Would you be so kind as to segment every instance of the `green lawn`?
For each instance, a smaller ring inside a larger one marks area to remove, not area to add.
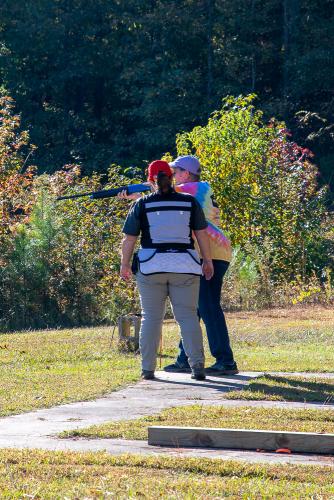
[[[214,499],[227,497],[231,499],[250,499],[267,498],[284,499],[288,498],[331,499],[334,494],[334,482],[333,469],[329,467],[262,464],[256,465],[233,461],[211,460],[202,458],[154,457],[123,456],[115,457],[101,453],[48,452],[28,450],[24,451],[3,450],[0,457],[0,498],[67,499],[144,498],[153,499],[160,498],[183,499]]]
[[[303,309],[298,308],[273,310],[254,312],[232,313],[226,314],[231,339],[236,361],[240,369],[244,371],[277,371],[334,372],[334,315],[332,309],[319,307]],[[169,324],[164,328],[163,353],[169,357],[163,359],[163,365],[168,364],[175,355],[175,343],[179,337],[175,325]],[[212,362],[208,349],[206,348],[207,365]]]
[[[17,413],[67,402],[91,399],[117,389],[138,379],[140,374],[140,357],[132,354],[125,355],[118,352],[115,332],[115,339],[111,340],[113,328],[102,327],[85,329],[57,330],[4,334],[0,334],[0,416]],[[237,362],[241,370],[265,371],[334,371],[334,316],[330,310],[322,308],[306,310],[302,313],[299,309],[250,313],[227,314],[227,318]],[[179,335],[177,326],[170,322],[164,325],[161,362],[162,366],[171,362],[176,356]],[[206,345],[207,363],[211,362]],[[158,359],[158,370],[161,363]]]
[[[100,425],[92,426],[85,429],[63,432],[60,437],[112,438],[147,440],[147,426],[161,425],[166,426],[197,427],[278,430],[296,432],[305,432],[334,433],[334,410],[297,409],[277,408],[229,407],[222,407],[198,405],[193,405],[166,409],[159,414],[129,421],[110,422]]]
[[[116,340],[111,341],[112,328],[95,328],[93,329],[82,329],[47,331],[7,334],[0,335],[0,364],[1,368],[0,387],[0,416],[27,411],[32,409],[48,407],[62,403],[91,399],[97,396],[105,394],[137,380],[140,372],[140,363],[139,356],[120,354],[117,349]]]

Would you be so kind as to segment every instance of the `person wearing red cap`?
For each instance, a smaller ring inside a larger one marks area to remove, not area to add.
[[[172,177],[173,176],[173,172],[167,161],[161,160],[155,160],[149,164],[148,171],[148,181],[152,182],[156,182],[157,176],[159,172],[164,172],[168,177]]]
[[[138,252],[138,265],[135,273],[141,301],[142,317],[140,333],[140,350],[142,358],[142,378],[148,380],[154,379],[157,353],[161,335],[166,299],[170,298],[175,318],[180,325],[181,335],[188,358],[192,373],[191,377],[197,380],[205,380],[203,342],[201,330],[197,315],[200,277],[203,273],[207,280],[212,279],[213,269],[206,229],[207,225],[202,208],[196,199],[189,194],[177,193],[172,185],[172,172],[167,165],[152,163],[149,169],[149,174],[154,181],[157,173],[156,191],[137,200],[128,213],[123,229],[122,256],[120,274],[123,279],[128,279],[132,276],[130,262],[139,234],[141,238],[141,247]],[[195,234],[203,258],[202,263],[194,246],[193,234]]]

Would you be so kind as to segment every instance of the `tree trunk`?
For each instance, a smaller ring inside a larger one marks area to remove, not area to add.
[[[253,34],[252,46],[251,67],[251,90],[252,94],[255,90],[256,82],[256,41],[254,36]],[[255,0],[251,0],[251,26],[252,24],[254,31],[255,29]]]
[[[212,45],[213,18],[214,0],[207,0],[207,60],[207,100],[208,112],[210,113],[211,108],[212,104],[213,80],[213,43]]]
[[[290,82],[292,77],[293,77],[291,69],[293,65],[293,57],[297,49],[296,45],[298,37],[298,30],[299,4],[300,0],[283,0],[283,41],[282,39],[283,58],[282,93],[285,105],[288,99],[291,87]]]

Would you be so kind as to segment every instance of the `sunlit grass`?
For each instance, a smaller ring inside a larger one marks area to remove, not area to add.
[[[116,438],[146,440],[148,426],[168,426],[191,427],[226,428],[249,429],[274,430],[297,432],[305,432],[334,433],[334,410],[271,408],[209,406],[196,405],[165,409],[159,415],[148,416],[130,421],[114,421],[99,425],[92,426],[85,429],[66,431],[60,435],[64,438],[72,437],[95,438]]]
[[[1,366],[0,389],[0,415],[6,415],[43,407],[47,407],[62,403],[90,399],[110,392],[138,379],[140,372],[140,362],[139,357],[132,354],[122,354],[118,352],[116,341],[111,339],[112,330],[108,328],[80,329],[7,334],[0,336],[0,360]]]
[[[68,402],[91,399],[105,394],[139,379],[140,371],[140,357],[133,354],[119,353],[117,346],[117,331],[110,327],[41,331],[7,334],[0,334],[0,415],[7,415]],[[236,359],[240,370],[255,371],[283,371],[334,372],[334,315],[328,309],[318,308],[301,313],[297,308],[295,313],[290,310],[228,314],[227,318]],[[157,369],[173,361],[176,357],[179,338],[178,326],[172,322],[167,322],[163,328],[162,357],[158,356]],[[212,362],[205,340],[207,365]]]
[[[135,498],[215,499],[227,497],[233,499],[245,498],[249,499],[268,498],[331,498],[334,493],[333,471],[330,467],[269,464],[250,464],[233,461],[213,460],[199,458],[121,456],[115,457],[102,453],[87,453],[3,450],[0,459],[0,498],[76,499],[81,498],[93,499],[112,498],[122,499]]]
[[[267,311],[254,313],[233,313],[226,314],[233,350],[239,369],[243,371],[324,372],[334,372],[334,313],[328,309],[312,308],[310,314],[311,319],[306,319],[307,311],[294,313],[290,310],[281,310],[281,316],[274,316],[274,312]],[[165,325],[163,336],[163,351],[162,367],[170,363],[176,356],[179,337],[177,326],[173,323]],[[211,356],[207,344],[204,325],[202,324],[204,334],[207,365],[214,361]],[[323,311],[323,319],[320,318]]]

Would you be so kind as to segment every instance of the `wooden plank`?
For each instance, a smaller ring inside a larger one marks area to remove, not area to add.
[[[256,449],[271,450],[276,450],[280,448],[289,448],[292,452],[319,453],[334,454],[334,434],[273,431],[267,430],[257,430],[217,428],[208,428],[152,426],[148,428],[148,445],[154,445],[180,447],[194,447],[217,448],[242,449],[252,450]]]

